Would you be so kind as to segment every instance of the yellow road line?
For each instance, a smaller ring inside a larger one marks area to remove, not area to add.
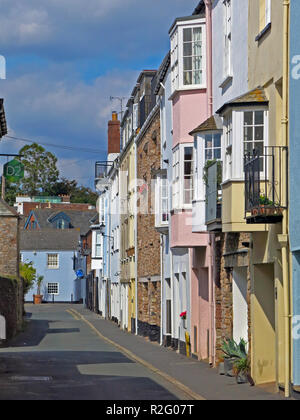
[[[104,336],[82,315],[74,309],[71,309],[67,311],[74,313],[74,317],[76,316],[83,321],[103,340],[108,343],[112,345],[129,358],[134,361],[144,366],[153,372],[164,378],[166,380],[174,385],[179,389],[189,396],[192,400],[205,400],[205,398],[189,389],[188,387],[175,379],[169,375],[163,372],[149,363],[137,356],[133,353],[127,349]]]
[[[77,314],[72,312],[71,308],[70,310],[66,310],[66,312],[67,312],[76,320],[80,320],[80,318],[78,318]]]

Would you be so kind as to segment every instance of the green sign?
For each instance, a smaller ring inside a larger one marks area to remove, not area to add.
[[[35,196],[37,197],[33,197],[34,202],[47,203],[61,203],[62,201],[63,200],[59,197],[53,197],[39,196]]]
[[[15,159],[4,165],[4,172],[3,174],[6,179],[7,180],[11,182],[17,182],[24,178],[24,165],[19,161]]]

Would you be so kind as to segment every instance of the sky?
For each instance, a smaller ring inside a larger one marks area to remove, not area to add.
[[[6,116],[10,136],[65,147],[92,149],[88,152],[59,148],[52,146],[43,146],[58,157],[58,165],[61,176],[77,180],[79,184],[93,187],[95,161],[107,159],[107,124],[111,117],[112,111],[120,112],[120,101],[109,97],[125,97],[125,105],[140,72],[145,69],[157,69],[169,49],[168,31],[176,17],[191,15],[199,0],[16,0],[0,0],[0,55],[4,56],[6,61],[6,80],[0,80],[0,98],[4,98]],[[0,144],[0,153],[17,153],[27,142],[3,138]],[[4,158],[0,158],[0,164],[5,162]]]

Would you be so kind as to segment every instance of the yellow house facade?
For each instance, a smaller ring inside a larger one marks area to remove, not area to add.
[[[248,55],[248,82],[249,90],[260,88],[267,100],[266,117],[263,122],[264,126],[263,149],[260,150],[260,161],[256,158],[260,174],[258,191],[259,197],[259,209],[254,209],[254,205],[251,206],[251,213],[246,214],[248,221],[262,231],[252,231],[250,253],[251,301],[251,357],[252,375],[256,384],[275,383],[277,387],[283,385],[288,393],[287,378],[289,374],[290,346],[288,321],[289,279],[288,267],[287,194],[287,175],[288,149],[284,133],[285,125],[285,111],[287,75],[284,71],[284,28],[286,16],[284,12],[284,1],[249,0]],[[259,136],[260,126],[253,120],[254,136]],[[249,156],[249,167],[256,164]]]
[[[121,249],[120,255],[121,261],[120,268],[121,272],[122,296],[121,298],[123,309],[124,323],[123,327],[131,332],[135,331],[136,310],[135,277],[136,279],[135,264],[135,199],[135,149],[134,138],[126,145],[120,159],[120,189],[121,211],[120,218],[121,222],[120,226],[121,232]]]

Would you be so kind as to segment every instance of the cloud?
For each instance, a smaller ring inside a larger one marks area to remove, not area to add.
[[[107,140],[107,123],[111,116],[111,111],[120,109],[119,101],[111,102],[110,96],[128,98],[135,84],[139,72],[145,68],[157,68],[169,48],[168,29],[176,17],[191,14],[198,0],[105,0],[1,0],[0,27],[0,51],[7,59],[7,79],[0,82],[0,91],[5,100],[5,107],[10,133],[16,136],[44,142],[72,147],[91,148],[103,151],[98,154],[84,154],[75,150],[65,150],[46,147],[60,158],[62,171],[72,177],[77,174],[77,179],[84,179],[82,164],[74,164],[81,159],[101,160],[106,158]],[[25,143],[4,139],[0,144],[1,153],[16,153]],[[86,177],[93,176],[93,162]],[[87,169],[88,160],[84,164]]]
[[[108,54],[113,55],[119,59],[129,59],[134,50],[141,58],[157,49],[161,51],[163,39],[165,47],[168,41],[168,30],[176,16],[190,14],[197,3],[193,0],[132,0],[26,0],[26,2],[18,0],[2,0],[1,4],[0,27],[0,50],[7,54],[24,53],[29,52],[59,60],[90,57],[96,54]]]

